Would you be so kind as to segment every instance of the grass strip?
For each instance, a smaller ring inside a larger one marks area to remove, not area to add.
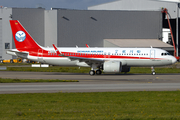
[[[10,120],[14,119],[18,120],[27,119],[43,119],[47,120],[54,119],[61,119],[66,120],[64,119],[83,120],[145,120],[143,119],[150,120],[180,120],[180,91],[166,91],[160,92],[143,91],[139,92],[111,92],[89,93],[48,93],[26,94],[0,94],[0,120]]]
[[[55,66],[51,67],[45,68],[40,68],[26,67],[7,67],[7,71],[22,71],[37,72],[62,72],[77,73],[89,73],[90,69],[91,68],[85,68],[83,67],[79,69],[79,67],[64,67]]]
[[[50,80],[52,79],[48,80],[40,79],[39,80],[27,79],[10,79],[6,78],[8,79],[0,78],[0,83],[33,83],[46,82],[80,82],[77,80],[61,80],[55,79],[57,80]]]
[[[23,71],[38,72],[62,72],[77,73],[89,73],[90,69],[91,68],[85,68],[83,67],[79,69],[78,67],[60,67],[56,66],[54,67],[44,68],[40,68],[24,67],[7,67],[7,71]],[[138,73],[151,74],[151,68],[149,67],[131,67],[131,68],[130,72],[127,73]],[[180,69],[178,68],[155,68],[156,73],[180,73]]]
[[[81,68],[77,67],[65,67],[55,66],[51,66],[47,68],[37,68],[29,67],[25,67],[26,65],[30,65],[32,64],[22,63],[15,63],[11,64],[11,63],[8,64],[0,63],[0,65],[7,66],[7,70],[5,71],[24,71],[41,72],[60,72],[77,73],[89,73],[90,69],[91,68],[79,67]],[[156,74],[157,73],[180,73],[180,63],[176,63],[176,64],[170,66],[162,67],[155,67]],[[151,74],[151,68],[149,67],[131,67],[131,69],[129,73],[133,74],[136,73]],[[22,65],[23,67],[20,66]],[[123,72],[122,74],[124,74]]]

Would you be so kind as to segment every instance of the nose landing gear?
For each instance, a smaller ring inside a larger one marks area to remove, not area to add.
[[[155,75],[156,73],[154,67],[152,65],[151,69],[152,73],[150,74]]]

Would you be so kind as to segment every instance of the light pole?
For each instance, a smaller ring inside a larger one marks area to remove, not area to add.
[[[177,50],[176,55],[178,58],[179,47],[178,43],[179,37],[179,11],[180,3],[178,1],[177,4],[177,12],[176,25],[176,52]]]

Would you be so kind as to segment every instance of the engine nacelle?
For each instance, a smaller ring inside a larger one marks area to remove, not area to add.
[[[107,72],[110,73],[108,72],[112,73],[110,72],[116,73],[121,72],[122,68],[122,63],[118,61],[107,61],[109,62],[104,62],[103,67],[103,72]]]

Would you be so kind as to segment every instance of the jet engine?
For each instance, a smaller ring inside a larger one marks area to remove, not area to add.
[[[117,73],[122,71],[122,63],[118,61],[107,61],[109,62],[104,62],[103,67],[103,72],[109,72],[112,73],[110,72]]]

